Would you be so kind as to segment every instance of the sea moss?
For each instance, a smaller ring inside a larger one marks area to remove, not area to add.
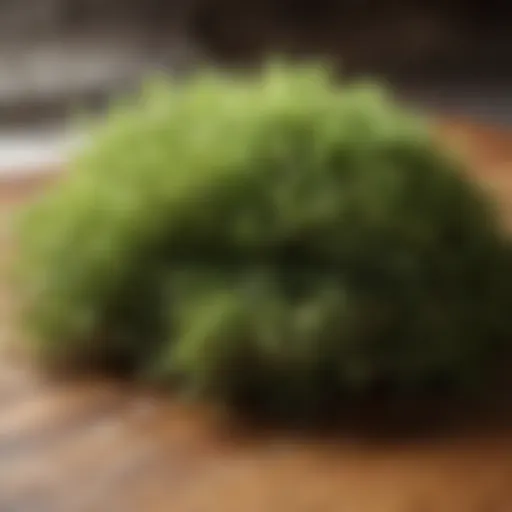
[[[359,396],[381,387],[393,393],[414,393],[437,386],[456,389],[488,383],[502,359],[512,328],[506,309],[510,296],[510,249],[489,200],[466,176],[464,166],[437,144],[428,123],[395,102],[380,85],[355,82],[337,86],[327,69],[320,66],[269,66],[257,77],[201,73],[181,85],[161,80],[148,86],[139,96],[113,108],[92,134],[91,142],[75,157],[65,178],[28,212],[22,229],[22,249],[27,316],[39,349],[52,363],[114,365],[146,377],[165,381],[182,390],[198,392],[231,403],[252,403],[309,414],[330,407],[343,396]]]

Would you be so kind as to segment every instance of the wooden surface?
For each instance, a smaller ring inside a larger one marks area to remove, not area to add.
[[[237,435],[221,427],[207,411],[184,406],[145,390],[107,381],[53,382],[39,375],[33,365],[4,349],[0,364],[0,512],[393,512],[512,512],[512,427],[498,424],[484,428],[463,428],[435,438],[419,440],[366,439],[347,434],[332,439],[271,434],[257,437]],[[476,167],[475,174],[484,186],[491,186],[505,207],[512,191],[512,136],[450,122],[442,127],[442,135],[469,154]],[[8,228],[8,214],[14,206],[41,189],[41,183],[0,185],[2,226]],[[4,284],[2,288],[2,337],[6,348],[20,338],[13,322],[9,291]],[[4,259],[9,255],[9,229],[3,229],[1,240]]]

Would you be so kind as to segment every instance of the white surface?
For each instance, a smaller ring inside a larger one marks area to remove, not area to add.
[[[51,129],[40,129],[32,132],[0,132],[0,177],[13,175],[30,174],[44,172],[48,167],[61,165],[65,162],[70,150],[79,142],[79,136],[68,134],[61,130]]]

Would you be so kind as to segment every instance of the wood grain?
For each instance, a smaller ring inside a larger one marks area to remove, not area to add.
[[[4,283],[1,288],[3,348],[0,355],[0,511],[7,512],[332,512],[512,512],[512,427],[499,422],[480,428],[462,428],[428,440],[368,439],[349,434],[332,437],[305,437],[273,433],[257,436],[225,429],[211,411],[186,405],[136,386],[99,379],[86,379],[55,382],[40,374],[34,364],[5,348],[19,341],[19,331],[13,323],[8,304],[11,293]],[[512,204],[512,135],[453,121],[440,125],[440,136],[464,151],[474,164],[474,175],[485,186],[490,186],[504,206]],[[44,189],[42,181],[7,183],[0,185],[1,220],[7,220],[9,210]],[[9,253],[9,231],[5,231],[1,242],[4,259]]]

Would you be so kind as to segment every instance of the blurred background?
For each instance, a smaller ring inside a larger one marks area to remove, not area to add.
[[[0,166],[4,172],[25,170],[43,162],[54,162],[61,158],[70,135],[64,135],[64,122],[77,108],[102,109],[110,96],[137,86],[142,78],[160,69],[175,74],[183,73],[204,61],[226,67],[255,65],[270,53],[299,57],[328,56],[348,75],[361,74],[376,76],[391,83],[399,94],[419,105],[438,111],[481,119],[494,123],[512,125],[512,43],[511,18],[505,1],[489,0],[243,0],[0,0]]]
[[[10,220],[17,204],[30,195],[19,177],[61,167],[71,146],[80,142],[80,134],[69,130],[68,121],[78,109],[101,113],[110,97],[137,87],[143,78],[161,70],[178,77],[203,62],[228,68],[257,66],[266,55],[276,53],[294,58],[328,56],[346,76],[368,75],[388,82],[400,97],[425,110],[512,128],[512,19],[505,0],[467,0],[0,0],[0,180],[16,187],[0,187],[1,211],[0,239],[4,261],[15,258],[11,242]],[[390,439],[342,442],[336,449],[327,438],[321,447],[291,439],[237,445],[203,432],[202,417],[191,414],[129,388],[120,390],[105,382],[45,386],[31,367],[14,364],[4,353],[0,359],[0,461],[0,512],[65,512],[151,510],[178,510],[254,510],[258,512],[274,510],[306,510],[299,502],[310,492],[326,503],[308,510],[343,510],[360,511],[511,512],[512,438],[509,426],[498,432],[484,414],[480,417],[491,426],[480,438],[471,430],[465,439],[455,427],[453,437],[418,443]],[[511,161],[510,136],[476,134],[473,159],[487,182],[504,194],[502,203],[510,204],[512,182],[507,164]],[[0,339],[17,339],[13,295],[7,285],[0,287]],[[2,259],[0,273],[7,267]]]

